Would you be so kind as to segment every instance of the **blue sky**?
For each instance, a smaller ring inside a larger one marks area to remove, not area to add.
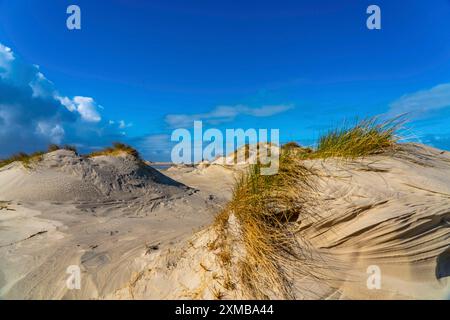
[[[356,0],[274,1],[154,1],[122,0],[97,1],[81,0],[0,0],[0,157],[21,150],[30,151],[43,148],[50,142],[77,144],[83,152],[120,140],[133,144],[150,160],[167,160],[170,152],[170,135],[174,127],[188,127],[193,120],[203,120],[207,125],[219,128],[279,128],[282,141],[294,140],[311,145],[320,133],[347,120],[385,114],[392,116],[409,111],[408,137],[450,151],[450,0],[436,0],[431,3],[419,0],[375,1]],[[380,6],[382,15],[382,30],[366,29],[366,9],[371,3]],[[81,9],[82,30],[66,29],[66,7],[76,3]]]

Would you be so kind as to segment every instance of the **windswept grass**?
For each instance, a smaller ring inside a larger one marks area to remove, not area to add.
[[[141,158],[138,151],[132,147],[123,143],[118,142],[114,142],[112,147],[108,147],[102,150],[94,152],[88,155],[88,157],[105,156],[116,156],[120,155],[124,153],[128,154],[134,157],[139,160],[141,160]]]
[[[46,153],[44,152],[38,151],[40,152],[35,152],[31,154],[24,153],[22,152],[15,154],[8,158],[0,160],[0,168],[10,164],[17,161],[22,163],[26,168],[30,167],[31,163],[36,162],[41,160],[43,155]]]
[[[56,151],[59,150],[67,150],[72,151],[76,154],[78,154],[77,150],[75,146],[67,145],[60,146],[56,144],[50,144],[48,147],[47,151],[50,152]]]
[[[233,154],[233,163],[238,163],[238,160],[248,161],[250,156],[250,146],[247,142],[244,146],[240,148],[235,150]],[[244,156],[243,154],[244,159],[238,159],[239,155],[239,152],[244,152]],[[243,151],[242,149],[243,148]]]
[[[30,167],[31,163],[40,161],[43,155],[47,153],[52,152],[59,150],[69,150],[73,152],[78,155],[76,147],[68,145],[60,146],[56,144],[49,144],[47,151],[39,151],[29,154],[22,152],[20,152],[9,157],[4,159],[0,159],[0,168],[17,161],[22,162],[25,167]],[[138,160],[142,162],[142,160],[137,150],[127,145],[122,143],[116,142],[112,146],[96,152],[87,155],[87,157],[93,157],[102,155],[113,156],[117,156],[124,153],[130,154]]]
[[[292,142],[288,142],[282,145],[282,148],[285,149],[290,150],[294,149],[298,149],[303,148],[296,142],[290,141]]]
[[[312,148],[308,147],[303,147],[296,142],[288,142],[284,144],[281,147],[283,151],[298,155],[305,155],[312,154],[314,150]]]
[[[401,122],[398,118],[390,121],[380,122],[373,118],[368,120],[364,120],[351,127],[345,127],[332,130],[320,137],[316,150],[307,157],[314,158],[328,158],[332,157],[355,158],[384,153],[395,149],[397,140],[396,132],[401,124]]]
[[[302,160],[336,157],[341,158],[357,158],[396,150],[396,131],[400,122],[392,121],[381,123],[373,119],[360,122],[353,126],[334,130],[321,137],[316,149],[302,147],[296,143],[287,143],[281,147],[278,175],[266,176],[260,174],[261,164],[251,165],[246,173],[242,174],[235,184],[232,199],[224,211],[215,218],[219,233],[219,244],[215,243],[213,247],[223,251],[217,255],[221,261],[225,255],[227,264],[232,260],[229,255],[231,249],[226,240],[231,215],[235,217],[240,227],[240,235],[245,251],[239,259],[239,280],[250,298],[265,299],[274,297],[295,298],[291,287],[294,276],[317,275],[317,263],[308,256],[308,247],[296,233],[302,217],[314,215],[313,203],[317,193],[314,187],[314,172],[305,167]]]
[[[288,142],[282,146],[283,151],[289,152],[300,159],[315,159],[338,158],[352,159],[394,151],[398,149],[398,138],[396,134],[403,122],[402,117],[399,117],[392,120],[382,122],[374,118],[363,120],[351,126],[344,126],[331,130],[320,137],[316,148],[304,147],[295,142]]]
[[[47,153],[59,150],[69,150],[75,152],[77,155],[77,151],[75,147],[69,145],[61,146],[54,144],[50,144],[46,152],[44,151],[39,151],[29,154],[22,152],[13,155],[8,158],[4,159],[0,159],[0,168],[17,161],[22,163],[25,167],[29,168],[32,163],[42,160],[42,156]]]
[[[289,289],[289,282],[285,270],[302,260],[301,250],[294,234],[297,219],[303,210],[303,206],[305,202],[303,198],[307,194],[298,191],[311,189],[309,182],[310,171],[301,165],[300,161],[287,152],[281,152],[280,159],[280,169],[278,175],[266,176],[260,174],[261,164],[251,165],[246,173],[242,174],[236,183],[233,193],[233,197],[227,208],[217,217],[216,224],[222,232],[226,232],[226,225],[231,215],[235,216],[240,226],[242,240],[245,248],[245,256],[240,259],[240,281],[244,286],[249,296],[257,298],[266,298],[280,295],[286,298],[293,298],[292,294]],[[225,247],[225,253],[230,249]]]
[[[9,207],[11,203],[10,201],[0,201],[0,211],[4,210],[9,211],[15,211],[15,209]]]

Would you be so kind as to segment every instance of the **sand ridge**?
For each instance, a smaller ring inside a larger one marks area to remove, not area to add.
[[[0,186],[0,200],[11,200],[3,203],[0,212],[0,297],[5,298],[71,299],[82,298],[105,299],[214,299],[253,298],[244,294],[239,280],[237,259],[244,254],[238,231],[228,240],[233,250],[232,274],[219,262],[217,250],[211,246],[218,234],[212,223],[215,215],[222,210],[230,198],[234,179],[243,169],[215,164],[174,167],[162,173],[151,168],[142,173],[130,159],[101,157],[89,161],[87,172],[82,161],[72,154],[59,152],[47,156],[34,173],[16,164],[0,170],[0,180],[9,187]],[[296,299],[450,299],[450,153],[419,145],[404,145],[404,151],[394,155],[381,155],[348,161],[334,159],[305,161],[304,165],[314,170],[317,193],[312,199],[311,210],[299,217],[300,227],[297,236],[305,242],[311,264],[315,264],[315,275],[293,278],[291,283]],[[23,195],[19,189],[35,183],[36,178],[46,174],[62,180],[75,188],[82,182],[97,192],[93,198],[82,189],[75,192],[81,200],[69,201],[65,198],[48,198],[50,193],[36,193],[42,198],[17,200],[6,196]],[[82,290],[68,290],[65,285],[67,265],[80,265],[82,272]],[[381,289],[374,290],[367,287],[368,269],[375,265],[381,272]],[[109,177],[119,176],[119,183],[105,184]],[[239,231],[239,222],[231,221],[234,228]]]

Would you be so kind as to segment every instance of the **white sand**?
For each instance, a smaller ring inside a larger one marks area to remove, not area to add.
[[[0,170],[0,200],[12,200],[7,209],[0,210],[0,297],[8,299],[17,298],[57,299],[64,298],[101,298],[127,283],[133,272],[142,270],[153,251],[157,252],[170,247],[211,223],[214,213],[218,211],[223,203],[206,193],[185,186],[170,179],[151,167],[140,166],[130,157],[98,157],[94,159],[82,159],[67,151],[56,151],[45,156],[44,160],[28,168],[16,163]],[[81,290],[68,290],[65,283],[67,278],[66,270],[69,265],[79,265],[82,272]]]
[[[198,168],[179,167],[164,171],[169,177],[195,189],[190,189],[146,167],[143,174],[130,159],[103,157],[84,163],[72,154],[49,154],[40,166],[30,170],[15,164],[0,170],[0,200],[12,200],[8,207],[16,211],[0,209],[0,298],[89,298],[152,299],[217,298],[218,292],[225,298],[242,298],[239,280],[234,279],[237,290],[224,289],[226,273],[218,262],[217,255],[207,247],[216,234],[209,226],[215,214],[221,210],[228,200],[236,172],[220,165],[202,166]],[[310,277],[296,278],[293,283],[296,299],[416,299],[450,299],[450,153],[426,147],[412,146],[412,152],[397,156],[378,156],[352,162],[333,161],[306,161],[318,174],[316,181],[318,192],[312,204],[313,212],[299,218],[302,228],[300,234],[309,244],[310,259],[317,265],[317,278]],[[65,285],[67,265],[80,265],[82,272],[82,290],[68,290]],[[367,267],[377,265],[381,271],[381,290],[367,289]],[[235,240],[239,252],[239,239]]]
[[[411,146],[413,156],[406,153],[397,157],[379,156],[351,162],[335,161],[310,161],[306,164],[315,169],[319,177],[315,180],[319,192],[312,201],[312,212],[300,218],[302,229],[299,235],[309,243],[306,257],[315,267],[312,275],[293,279],[292,285],[296,299],[450,299],[450,154],[427,147]],[[214,252],[206,248],[215,237],[215,230],[210,228],[197,234],[186,244],[167,252],[160,252],[144,271],[133,278],[126,287],[116,292],[113,298],[168,299],[180,299],[193,298],[206,299],[217,298],[218,291],[226,298],[252,298],[241,294],[238,289],[242,287],[237,276],[233,279],[238,290],[227,290],[224,285],[226,274]],[[367,282],[369,275],[367,271],[370,266],[377,266],[381,272],[381,289],[368,289]]]

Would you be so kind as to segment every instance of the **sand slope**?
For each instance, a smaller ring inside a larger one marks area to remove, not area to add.
[[[296,299],[450,299],[450,268],[449,259],[450,237],[450,153],[418,145],[408,145],[405,150],[394,156],[377,156],[353,161],[323,160],[306,161],[305,165],[310,167],[316,174],[315,183],[318,190],[311,202],[311,212],[300,218],[301,228],[298,236],[304,239],[306,256],[315,267],[311,276],[291,279]],[[213,227],[194,236],[181,250],[162,253],[147,266],[147,270],[137,276],[124,288],[116,293],[115,298],[215,298],[252,298],[239,292],[241,285],[237,276],[233,274],[234,290],[223,284],[228,275],[217,259],[217,251],[206,249],[217,234]],[[370,289],[367,285],[370,271],[374,266],[380,270],[381,289]],[[162,262],[171,261],[170,267]]]
[[[444,299],[449,297],[450,281],[449,251],[450,245],[450,153],[416,145],[410,145],[407,152],[403,152],[393,157],[380,156],[347,163],[332,161],[309,163],[318,173],[319,195],[316,203],[320,217],[302,217],[302,236],[308,239],[313,247],[333,263],[325,268],[331,270],[330,277],[339,278],[344,274],[346,278],[333,281],[336,290],[332,297],[349,298],[439,298]],[[366,284],[369,266],[378,266],[381,272],[381,290],[369,290]],[[333,270],[333,264],[340,267]]]
[[[214,213],[220,210],[222,203],[211,195],[176,182],[153,168],[143,165],[128,156],[112,157],[80,158],[71,152],[62,150],[46,154],[42,160],[28,168],[16,162],[0,170],[0,200],[9,200],[0,206],[0,298],[11,299],[57,299],[102,298],[126,284],[134,272],[141,271],[148,262],[152,253],[169,248],[211,223]],[[65,284],[69,276],[66,272],[70,265],[79,265],[81,272],[81,290],[69,290]]]
[[[14,164],[0,171],[0,200],[13,200],[0,210],[0,298],[185,299],[212,299],[253,298],[244,294],[239,280],[237,259],[243,254],[239,233],[239,224],[235,219],[229,222],[235,230],[229,240],[233,252],[231,273],[219,262],[220,251],[211,246],[218,233],[211,225],[214,217],[227,203],[235,176],[242,170],[215,164],[193,168],[177,167],[165,172],[170,178],[150,169],[143,175],[128,159],[100,158],[88,162],[88,171],[73,154],[50,154],[34,173]],[[305,245],[306,258],[315,268],[310,275],[291,278],[291,284],[296,299],[450,299],[450,153],[419,145],[406,145],[401,153],[347,161],[333,159],[304,162],[314,173],[315,194],[310,197],[309,212],[299,218],[300,228],[297,235]],[[67,265],[78,264],[82,271],[82,290],[68,290],[65,285]],[[380,271],[381,289],[371,289],[367,286],[368,272],[374,265]],[[54,200],[69,200],[74,193],[80,200],[61,203]],[[37,191],[37,181],[45,181],[45,190]],[[65,190],[60,183],[69,185],[61,198],[57,190]],[[110,172],[116,179],[106,183]],[[51,176],[50,181],[39,178]],[[31,189],[35,194],[29,199]]]
[[[52,201],[72,201],[100,199],[127,199],[140,196],[166,196],[186,189],[182,185],[163,175],[159,171],[141,163],[129,155],[125,154],[116,157],[100,156],[92,158],[78,157],[74,152],[66,150],[58,150],[44,155],[42,160],[34,162],[27,166],[17,162],[0,169],[0,199],[11,200]]]

